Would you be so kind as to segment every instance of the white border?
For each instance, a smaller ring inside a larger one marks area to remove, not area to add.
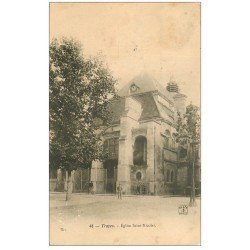
[[[249,177],[249,133],[250,129],[249,118],[249,68],[250,48],[249,25],[250,21],[249,2],[241,0],[235,1],[211,0],[202,2],[202,182],[202,247],[187,247],[191,249],[247,249],[249,242]],[[1,228],[1,249],[23,248],[28,249],[48,249],[48,115],[48,1],[1,1],[1,13],[0,17],[1,29],[1,98],[1,121],[0,125],[1,139]],[[168,247],[168,249],[178,249],[183,247]]]

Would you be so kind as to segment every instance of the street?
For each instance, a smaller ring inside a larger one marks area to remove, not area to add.
[[[69,201],[65,202],[65,193],[52,193],[50,196],[50,245],[145,245],[149,244],[154,245],[200,245],[200,198],[196,199],[197,206],[193,208],[188,207],[187,213],[181,213],[180,206],[184,206],[189,204],[189,197],[183,197],[133,196],[123,196],[122,200],[118,200],[116,196],[106,195],[72,194]]]

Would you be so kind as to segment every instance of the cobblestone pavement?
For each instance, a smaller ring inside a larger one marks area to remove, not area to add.
[[[141,245],[149,244],[158,245],[198,245],[200,242],[200,198],[196,199],[197,207],[185,209],[189,202],[189,197],[169,197],[147,196],[125,196],[119,201],[116,196],[108,195],[100,195],[72,194],[69,201],[65,202],[65,194],[61,193],[52,193],[50,196],[50,245],[57,245],[128,245],[126,244]],[[184,205],[184,209],[179,208]]]

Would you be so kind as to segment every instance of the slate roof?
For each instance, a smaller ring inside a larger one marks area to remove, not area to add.
[[[128,96],[132,96],[133,98],[141,103],[142,111],[139,121],[155,118],[161,118],[168,119],[173,120],[173,112],[169,109],[160,103],[155,100],[153,93],[157,91],[162,94],[167,98],[170,99],[170,97],[165,88],[152,77],[147,74],[142,74],[134,78],[119,91],[118,94],[119,96],[111,102],[110,106],[111,114],[111,124],[120,124],[120,117],[124,114],[125,110],[125,98]],[[138,90],[134,93],[131,94],[130,87],[133,83],[138,86]]]
[[[173,121],[174,117],[174,112],[172,111],[161,103],[160,102],[156,102],[158,109],[160,113],[161,117],[165,118],[170,117]]]
[[[139,120],[140,121],[153,118],[161,117],[158,109],[152,94],[151,92],[136,96],[135,95],[134,99],[140,102],[142,107],[142,112],[140,117]],[[111,124],[119,124],[120,122],[120,117],[124,114],[125,110],[125,97],[118,97],[118,98],[112,101],[110,105],[111,115]]]
[[[141,95],[138,95],[133,98],[135,99],[141,103],[142,111],[141,115],[139,119],[139,121],[145,120],[148,119],[160,117],[160,114],[154,99],[153,96],[153,94],[149,92],[146,93]]]
[[[154,118],[161,118],[168,119],[173,120],[173,112],[160,103],[155,100],[153,95],[154,94],[149,92],[133,97],[133,98],[141,103],[142,108],[142,112],[139,121],[141,121]],[[110,108],[111,112],[110,119],[111,124],[120,124],[120,117],[124,114],[125,110],[125,97],[118,97],[117,99],[113,100],[110,104]]]

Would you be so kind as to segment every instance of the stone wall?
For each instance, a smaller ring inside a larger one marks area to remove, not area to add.
[[[54,192],[52,191],[56,191],[57,181],[57,179],[49,179],[49,191]]]
[[[139,127],[138,120],[141,114],[141,104],[129,96],[125,101],[125,113],[121,116],[120,123],[120,129],[119,148],[118,167],[117,184],[121,184],[123,188],[123,192],[126,194],[131,194],[130,171],[130,166],[133,165],[133,144],[134,142],[132,136],[132,130]]]
[[[106,181],[106,169],[103,168],[103,164],[99,161],[93,161],[91,171],[91,180],[93,183],[93,192],[96,193],[105,193]]]
[[[177,154],[175,151],[167,149],[164,148],[164,138],[162,135],[165,131],[166,130],[170,131],[171,136],[175,131],[176,130],[174,128],[168,124],[164,122],[160,123],[162,124],[157,124],[156,128],[155,147],[155,153],[156,175],[156,194],[158,195],[171,194],[176,194],[177,179]],[[173,182],[167,181],[167,170],[175,172],[174,173],[174,178]]]

